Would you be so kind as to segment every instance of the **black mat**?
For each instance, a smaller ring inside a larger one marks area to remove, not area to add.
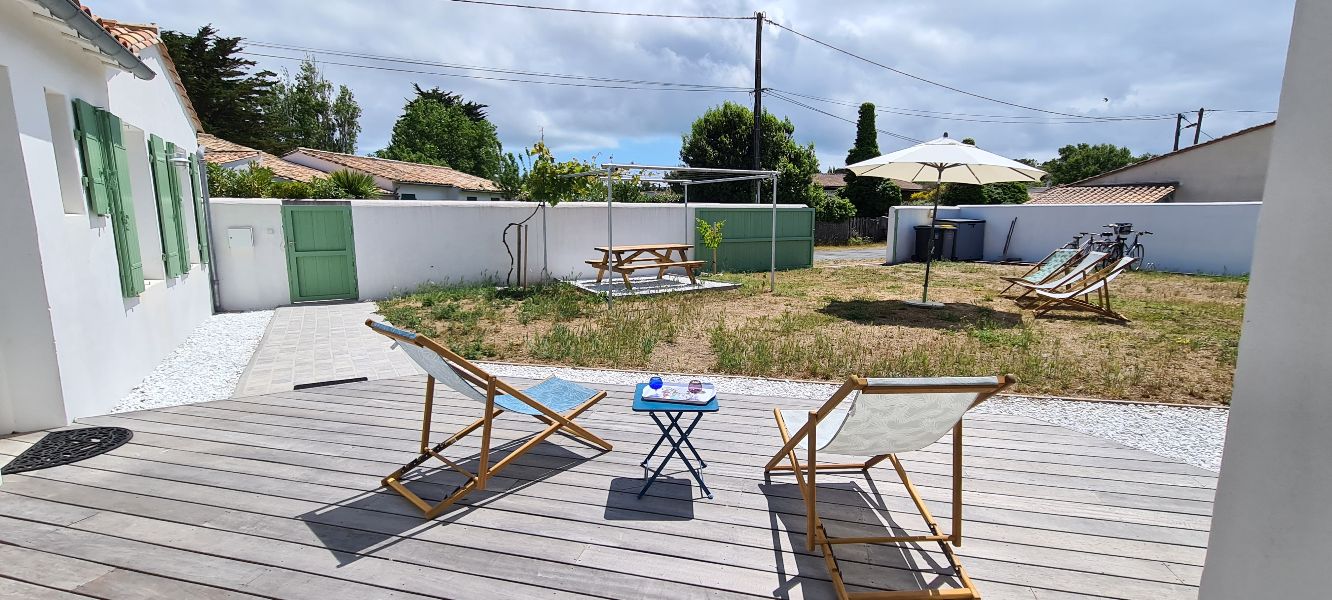
[[[132,430],[116,427],[93,427],[52,432],[48,434],[1,469],[1,474],[12,474],[64,465],[87,459],[113,450],[129,442],[133,435]]]

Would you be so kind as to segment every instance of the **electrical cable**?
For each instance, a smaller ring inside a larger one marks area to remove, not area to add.
[[[611,89],[705,92],[746,93],[751,92],[750,88],[740,88],[728,89],[720,87],[702,87],[702,85],[693,87],[656,87],[636,85],[620,85],[581,83],[561,81],[547,81],[450,73],[351,63],[330,61],[318,61],[322,64],[384,71],[495,81],[577,87]],[[242,51],[237,54],[285,60],[302,61],[306,58]]]
[[[449,0],[455,2],[469,4],[560,12],[577,13],[598,15],[688,19],[721,20],[754,20],[753,16],[689,15],[608,11],[585,9],[507,3],[484,0]]]
[[[772,91],[768,90],[770,96],[809,110],[840,120],[853,124],[857,124],[857,121],[831,113],[822,110]],[[877,132],[907,141],[918,143],[923,143],[923,141],[909,136],[886,130],[876,128]]]
[[[969,122],[1023,124],[1072,124],[1129,121],[1145,121],[1166,120],[1175,118],[1175,114],[1139,115],[1097,119],[1088,117],[1084,119],[1053,119],[1037,116],[1009,115],[991,115],[968,113],[957,113],[876,105],[876,112],[912,117]],[[860,107],[859,103],[842,101],[773,88],[776,92],[822,102],[849,107]],[[994,120],[990,119],[1021,119],[1016,121]],[[984,118],[961,118],[959,117],[986,117]],[[1035,119],[1046,119],[1040,121]]]

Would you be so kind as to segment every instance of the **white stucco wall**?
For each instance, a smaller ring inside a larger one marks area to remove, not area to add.
[[[1332,54],[1332,2],[1297,0],[1279,108],[1281,117],[1276,127],[1242,331],[1228,432],[1213,514],[1212,529],[1200,590],[1202,600],[1316,597],[1326,596],[1326,562],[1332,554],[1332,434],[1332,402],[1327,395],[1332,386],[1332,332],[1325,302],[1332,293],[1332,238],[1326,231],[1332,220],[1332,203],[1325,180],[1332,157],[1332,118],[1326,103],[1332,92],[1332,71],[1327,70],[1327,57]]]
[[[1274,128],[1267,126],[1212,143],[1208,143],[1119,171],[1087,180],[1081,184],[1141,183],[1174,181],[1180,183],[1171,201],[1183,203],[1234,202],[1259,202],[1263,193],[1269,154]]]
[[[940,207],[939,218],[968,218],[986,220],[984,260],[1000,260],[1011,220],[1017,218],[1007,257],[1031,261],[1039,260],[1069,241],[1078,231],[1101,232],[1104,224],[1115,222],[1133,222],[1135,230],[1151,231],[1154,235],[1142,237],[1148,268],[1166,271],[1233,275],[1249,273],[1260,202],[1189,204],[1169,203],[1130,205],[996,205]],[[885,263],[908,262],[913,254],[914,226],[928,224],[929,207],[895,207],[889,211],[890,236],[886,244]]]
[[[232,311],[267,309],[291,303],[288,279],[281,207],[281,199],[236,199],[214,198],[209,201],[214,246],[213,251],[223,310]],[[243,243],[247,232],[252,243]]]
[[[505,278],[511,264],[500,237],[506,225],[527,218],[537,206],[533,203],[505,201],[409,201],[351,200],[359,292],[362,299],[378,299],[409,291],[425,283],[453,283]],[[223,309],[230,310],[270,308],[291,303],[282,233],[280,201],[268,199],[213,199],[211,210],[217,242],[216,253]],[[599,203],[566,203],[546,210],[546,234],[551,242],[543,248],[542,213],[529,220],[529,278],[534,281],[542,276],[543,260],[549,259],[549,272],[553,277],[584,276],[595,273],[584,261],[597,257],[593,248],[607,242],[606,204]],[[690,203],[687,216],[683,204],[631,204],[614,205],[615,244],[670,242],[693,243],[694,210],[700,207],[749,208],[769,212],[769,206]],[[227,228],[253,227],[255,243],[253,248],[228,248],[226,242]],[[508,240],[517,252],[513,232]]]
[[[48,106],[72,110],[69,103],[76,97],[102,107],[120,106],[128,124],[193,149],[193,132],[185,115],[160,98],[165,75],[135,87],[45,24],[33,18],[31,10],[15,2],[0,5],[0,65],[8,74],[8,102],[0,101],[0,120],[13,119],[21,158],[4,157],[4,169],[23,172],[21,177],[6,178],[5,217],[0,229],[8,250],[0,261],[0,273],[11,287],[0,307],[0,354],[6,383],[0,392],[12,415],[9,429],[28,430],[64,425],[69,419],[105,412],[145,376],[211,312],[207,271],[196,265],[186,277],[151,283],[139,298],[122,299],[112,233],[107,219],[89,214],[85,201],[65,202],[58,175],[62,169],[79,169],[77,156],[57,149],[72,147],[72,130],[52,128]],[[156,226],[156,212],[138,215],[138,230]],[[143,256],[145,264],[160,260],[161,249]],[[193,220],[187,225],[191,245],[195,244]],[[58,102],[48,101],[48,94],[59,94]],[[135,113],[135,103],[148,105]],[[0,146],[14,141],[0,138]]]

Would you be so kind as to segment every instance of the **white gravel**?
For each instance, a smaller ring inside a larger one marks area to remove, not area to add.
[[[197,327],[186,341],[179,346],[165,359],[136,387],[110,411],[115,413],[225,399],[229,398],[263,336],[273,314],[272,310],[240,313],[226,313],[213,315]]]
[[[1012,415],[1036,419],[1106,439],[1212,471],[1219,471],[1229,411],[1223,408],[1200,408],[1001,396],[993,398],[974,409],[976,413]],[[805,382],[705,375],[700,377],[714,383],[719,393],[726,393],[811,399],[825,399],[836,389],[836,385]],[[499,376],[539,379],[553,375],[573,381],[619,385],[631,385],[644,381],[645,373],[573,368],[485,363],[486,369]],[[691,378],[691,374],[661,374],[670,378]]]

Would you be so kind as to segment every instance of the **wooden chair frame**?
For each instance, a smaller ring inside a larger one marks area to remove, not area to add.
[[[1108,255],[1103,252],[1095,252],[1100,255],[1100,261],[1083,263],[1092,256],[1093,251],[1083,251],[1076,258],[1077,262],[1073,264],[1068,264],[1057,273],[1038,284],[1034,284],[1021,280],[1005,279],[1011,283],[1008,289],[1016,285],[1023,292],[1013,298],[1018,301],[1022,300],[1028,295],[1041,290],[1051,290],[1063,288],[1086,279],[1088,273],[1094,272],[1103,266]]]
[[[366,324],[377,332],[402,344],[411,344],[431,350],[460,368],[457,373],[467,381],[486,391],[485,413],[480,418],[433,446],[430,442],[435,384],[434,376],[427,375],[419,451],[419,456],[393,472],[382,480],[383,485],[397,492],[422,511],[427,519],[434,519],[471,492],[485,489],[487,481],[535,446],[557,432],[571,435],[605,451],[612,451],[612,445],[572,421],[605,397],[607,392],[600,391],[581,404],[561,414],[556,412],[429,338],[418,334],[410,338],[372,327],[374,321],[367,319]],[[495,397],[504,394],[510,395],[539,412],[532,416],[548,426],[528,439],[498,462],[490,464],[493,419],[506,411],[495,406]],[[463,475],[468,481],[441,501],[432,505],[406,487],[402,477],[433,457]],[[442,455],[442,451],[478,429],[482,431],[478,465],[475,474]]]
[[[952,433],[953,473],[951,532],[943,533],[895,454],[878,455],[857,463],[818,463],[816,433],[818,423],[853,393],[889,394],[972,392],[979,394],[972,407],[1017,382],[1013,375],[1001,375],[997,385],[927,385],[908,387],[873,387],[864,377],[851,377],[817,410],[810,411],[805,424],[790,435],[779,408],[773,409],[784,444],[765,466],[765,472],[793,472],[804,501],[807,515],[806,532],[806,549],[812,551],[818,546],[824,559],[838,597],[842,600],[965,598],[980,599],[980,594],[958,560],[953,548],[962,545],[962,449],[962,420],[954,425]],[[829,537],[816,509],[816,476],[819,471],[829,472],[862,471],[868,479],[869,469],[887,459],[901,480],[908,494],[930,531],[929,535],[860,537]],[[852,592],[847,591],[833,551],[834,546],[845,544],[891,544],[937,542],[963,587],[952,589]],[[797,446],[801,440],[807,440],[807,462],[800,463]]]
[[[1034,307],[1034,315],[1037,319],[1055,309],[1067,309],[1088,311],[1119,322],[1126,323],[1130,320],[1112,309],[1109,282],[1126,270],[1136,258],[1126,257],[1110,265],[1089,274],[1083,279],[1071,284],[1066,292],[1060,293],[1045,291],[1037,291],[1038,302]],[[1094,293],[1096,297],[1094,302],[1088,298]]]

